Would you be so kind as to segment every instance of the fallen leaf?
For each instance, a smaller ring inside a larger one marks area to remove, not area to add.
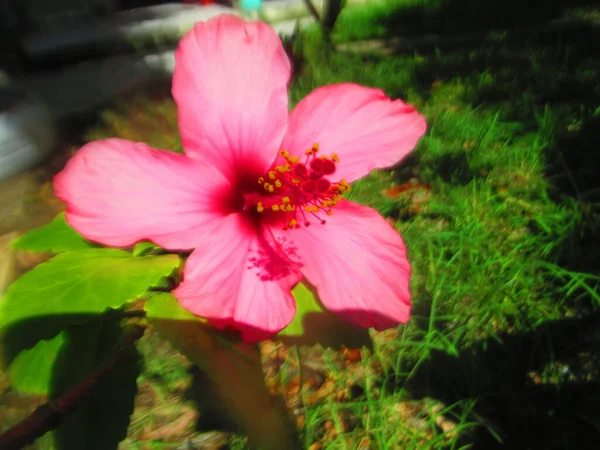
[[[431,184],[421,183],[416,179],[412,177],[409,182],[398,185],[396,185],[382,191],[381,192],[382,195],[393,200],[400,198],[404,194],[413,194],[418,191],[422,191],[429,192],[431,189]]]
[[[166,439],[180,436],[183,433],[188,429],[191,429],[198,417],[197,411],[189,410],[174,421],[148,433],[140,437],[141,440],[162,439]]]
[[[360,362],[362,359],[361,350],[359,349],[351,349],[347,348],[344,346],[342,346],[342,350],[341,352],[346,361],[351,362]]]

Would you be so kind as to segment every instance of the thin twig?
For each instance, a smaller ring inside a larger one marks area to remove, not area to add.
[[[313,17],[317,22],[317,23],[321,23],[321,19],[319,13],[314,5],[311,0],[304,0],[305,3],[309,11]]]
[[[328,0],[326,6],[322,23],[323,28],[325,29],[328,34],[331,34],[344,5],[344,0]]]
[[[44,404],[40,406],[24,420],[12,428],[0,435],[0,450],[18,450],[31,443],[48,432],[58,427],[62,419],[82,405],[87,399],[99,381],[119,364],[129,359],[131,355],[128,351],[131,345],[143,335],[143,327],[135,326],[133,330],[125,336],[120,350],[108,358],[82,381],[63,395],[55,400]]]

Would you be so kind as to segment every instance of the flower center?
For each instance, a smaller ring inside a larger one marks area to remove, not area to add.
[[[322,224],[327,223],[322,215],[332,215],[332,208],[343,198],[343,194],[351,189],[349,185],[344,179],[338,182],[333,183],[326,177],[335,173],[339,159],[336,154],[317,156],[319,145],[314,143],[311,148],[305,152],[306,160],[301,163],[299,157],[290,155],[286,150],[279,150],[279,156],[284,160],[283,164],[278,165],[265,176],[258,179],[258,183],[263,186],[267,194],[256,204],[256,210],[260,213],[271,211],[284,214],[285,223],[284,230],[310,225],[310,218],[315,218]]]

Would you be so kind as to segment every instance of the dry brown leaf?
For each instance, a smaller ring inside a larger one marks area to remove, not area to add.
[[[141,440],[160,439],[167,439],[177,437],[184,433],[188,428],[192,428],[198,417],[198,413],[193,410],[189,410],[174,421],[159,428],[145,434],[140,437]]]

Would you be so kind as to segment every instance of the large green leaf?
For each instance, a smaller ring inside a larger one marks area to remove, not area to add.
[[[114,249],[90,249],[59,254],[47,262],[41,264],[25,274],[9,287],[5,296],[0,301],[0,330],[9,324],[32,317],[72,314],[98,314],[109,308],[117,308],[129,301],[145,293],[148,288],[156,284],[160,278],[169,274],[179,265],[180,259],[175,255],[136,257],[125,251]]]
[[[345,322],[341,318],[322,307],[318,299],[310,289],[302,283],[298,283],[292,292],[296,302],[296,315],[291,323],[277,335],[277,339],[288,345],[314,345],[318,344],[327,347],[339,349],[343,346],[349,348],[360,348],[364,346],[372,348],[372,342],[368,330],[356,327]]]
[[[86,240],[68,225],[65,220],[64,213],[59,213],[52,222],[31,231],[16,239],[12,244],[13,248],[21,250],[36,252],[45,252],[58,253],[68,251],[95,248],[94,244]]]
[[[270,396],[264,384],[264,379],[259,352],[256,347],[245,343],[230,334],[219,332],[182,308],[172,294],[160,293],[150,297],[145,305],[148,321],[179,350],[200,368],[206,381],[202,395],[209,397],[211,403],[219,408],[221,414],[240,432],[247,436],[251,447],[266,450],[294,450],[299,448],[295,428],[281,400]]]
[[[66,326],[82,323],[110,308],[118,308],[144,294],[149,288],[158,284],[180,264],[180,258],[174,255],[134,257],[128,252],[114,249],[102,248],[62,253],[25,274],[9,287],[6,294],[0,301],[0,334],[3,340],[5,364],[10,362],[19,351],[33,346],[38,340],[50,338]]]
[[[25,350],[18,355],[9,367],[8,373],[12,387],[22,393],[28,394],[47,395],[51,392],[51,385],[55,360],[62,346],[66,340],[65,331],[55,336],[49,340],[41,340],[31,349]]]
[[[105,320],[69,328],[66,332],[67,340],[56,360],[51,398],[56,399],[80,383],[109,358],[119,354],[118,361],[93,387],[88,399],[73,412],[62,419],[60,425],[53,433],[56,450],[116,450],[120,441],[126,437],[129,420],[134,408],[134,399],[137,389],[136,381],[139,374],[139,358],[135,347],[131,342],[121,349],[119,343],[123,333],[118,321]]]

